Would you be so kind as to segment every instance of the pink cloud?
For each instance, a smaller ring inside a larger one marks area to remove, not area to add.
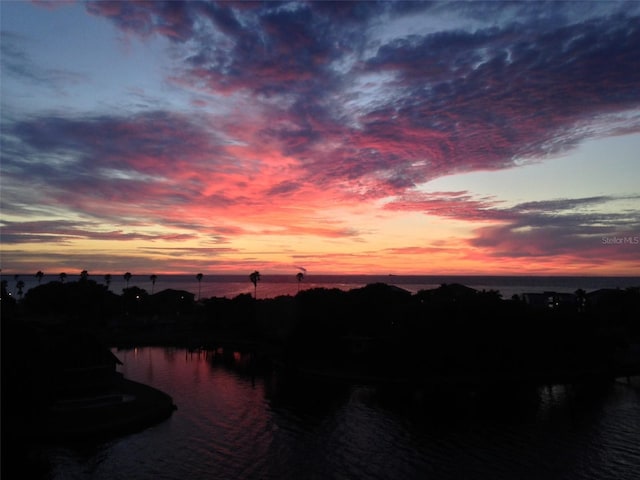
[[[385,205],[385,209],[399,211],[419,211],[426,214],[476,222],[481,221],[486,222],[507,221],[517,219],[517,214],[506,209],[499,209],[500,202],[488,198],[475,199],[469,192],[460,191],[458,192],[410,192]]]
[[[555,4],[551,21],[540,5],[515,6],[498,18],[473,5],[447,4],[452,16],[469,16],[479,25],[489,18],[491,27],[458,28],[385,38],[372,36],[382,15],[390,22],[412,15],[436,15],[444,5],[358,2],[342,4],[302,3],[285,8],[274,2],[88,2],[86,11],[115,25],[129,37],[169,39],[172,61],[169,80],[173,87],[197,92],[195,113],[157,110],[88,115],[41,112],[3,120],[3,133],[11,140],[11,149],[3,154],[3,175],[9,185],[25,185],[29,178],[29,192],[15,187],[2,203],[8,213],[27,216],[29,201],[45,210],[69,211],[111,225],[127,224],[107,232],[80,223],[4,224],[8,237],[19,243],[49,238],[140,239],[162,239],[180,243],[194,239],[225,245],[239,236],[258,234],[359,239],[363,229],[344,220],[328,221],[322,213],[330,205],[352,206],[394,197],[384,208],[386,212],[417,212],[476,224],[466,241],[468,259],[520,262],[527,258],[577,261],[581,254],[632,262],[635,251],[605,249],[597,240],[611,232],[634,233],[638,214],[578,213],[575,202],[584,201],[597,210],[609,198],[557,200],[506,207],[494,198],[477,198],[467,192],[419,193],[415,187],[442,176],[462,172],[502,169],[564,152],[593,136],[640,132],[638,117],[624,114],[640,106],[639,20],[637,9],[612,6],[619,14],[570,21],[575,4]],[[10,66],[26,78],[38,78],[13,55]],[[619,114],[622,120],[611,128],[600,127],[604,115]],[[151,225],[167,225],[172,232],[145,233]],[[430,252],[416,247],[398,247],[408,255]],[[226,107],[223,115],[210,106],[218,102]],[[336,266],[349,263],[335,256]]]

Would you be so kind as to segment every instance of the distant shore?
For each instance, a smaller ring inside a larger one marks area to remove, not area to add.
[[[480,290],[498,290],[504,298],[525,293],[551,291],[570,293],[580,288],[588,292],[603,288],[624,288],[640,286],[640,276],[547,276],[439,275],[419,275],[387,274],[375,275],[307,274],[301,282],[297,280],[294,273],[289,275],[263,273],[257,289],[259,298],[272,298],[282,295],[295,295],[298,291],[316,288],[337,288],[344,290],[363,287],[368,284],[381,282],[397,286],[415,294],[420,290],[436,288],[442,284],[459,283]],[[196,300],[214,297],[224,297],[231,298],[244,293],[253,293],[253,288],[248,275],[236,274],[205,274],[199,283],[195,275],[183,274],[159,274],[154,285],[150,279],[150,274],[134,274],[128,284],[121,275],[112,274],[108,289],[118,295],[128,286],[141,288],[148,293],[157,292],[167,288],[187,291],[195,295]],[[59,274],[45,274],[40,280],[33,274],[18,274],[18,279],[24,282],[23,295],[33,287],[53,281],[59,281]],[[2,272],[1,279],[7,281],[7,291],[17,299],[17,294],[15,274]],[[105,286],[104,274],[91,274],[89,278]],[[69,274],[65,281],[70,282],[79,280],[79,275]]]

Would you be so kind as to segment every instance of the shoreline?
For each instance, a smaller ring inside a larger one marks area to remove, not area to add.
[[[109,395],[111,401],[91,404],[91,399],[71,401],[54,403],[48,410],[45,418],[35,434],[43,442],[67,440],[104,439],[136,432],[155,425],[169,418],[177,408],[171,396],[149,385],[122,378],[117,386]],[[26,435],[30,437],[34,432]]]

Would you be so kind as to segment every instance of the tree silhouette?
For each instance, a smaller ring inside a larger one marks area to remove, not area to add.
[[[151,294],[153,294],[155,285],[157,279],[157,275],[153,274],[148,278],[150,278],[152,285]]]
[[[22,299],[23,295],[23,290],[25,285],[24,281],[20,280],[18,280],[16,284],[17,292],[20,299]]]
[[[106,274],[105,273],[104,278],[108,291],[111,281],[112,277],[111,274]]]
[[[126,272],[123,276],[123,277],[126,282],[126,288],[129,288],[129,281],[131,280],[132,276],[133,275],[129,272]]]
[[[298,272],[296,275],[296,278],[298,282],[298,293],[300,290],[300,284],[304,277],[303,273],[302,272]]]
[[[256,270],[257,271],[252,272],[249,277],[254,286],[254,298],[258,299],[257,298],[257,284],[261,279],[260,273]]]
[[[64,283],[67,277],[67,274],[65,272],[61,272],[59,275],[59,276],[61,283]]]
[[[35,276],[38,280],[38,284],[40,284],[42,279],[44,275],[44,274],[40,269],[35,275]]]
[[[587,301],[587,295],[585,290],[580,288],[574,292],[574,293],[576,297],[577,309],[579,312],[583,312],[585,309]]]
[[[203,278],[203,274],[202,273],[198,273],[196,276],[197,279],[199,284],[198,297],[198,302],[201,298],[201,282]]]
[[[80,279],[81,281],[85,281],[89,279],[88,278],[89,275],[87,270],[82,270],[80,274]]]

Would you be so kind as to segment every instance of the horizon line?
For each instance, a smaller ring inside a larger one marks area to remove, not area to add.
[[[511,274],[471,273],[437,273],[439,274],[428,273],[334,273],[321,272],[317,273],[311,273],[305,272],[303,277],[316,276],[342,276],[385,277],[507,277],[524,278],[528,277],[553,278],[640,278],[640,275],[622,274],[556,274],[534,273],[530,274],[516,273]],[[94,273],[89,272],[87,277],[103,277],[110,274],[112,278],[121,277],[126,273],[131,273],[132,277],[148,277],[152,275],[161,276],[197,276],[200,272],[204,277],[209,276],[247,276],[252,272],[244,273],[234,273],[230,272],[218,273],[205,273],[204,271],[195,273],[173,272],[161,272],[135,273],[130,271],[121,273],[102,272]],[[12,272],[0,272],[0,277],[5,276],[13,276],[36,277],[36,273]],[[260,272],[261,277],[270,276],[275,276],[284,277],[293,276],[301,272],[283,273],[279,272],[275,273],[264,273]],[[49,273],[43,272],[43,276],[59,276],[62,272],[68,276],[79,277],[81,273],[70,273],[62,271],[57,273]]]

